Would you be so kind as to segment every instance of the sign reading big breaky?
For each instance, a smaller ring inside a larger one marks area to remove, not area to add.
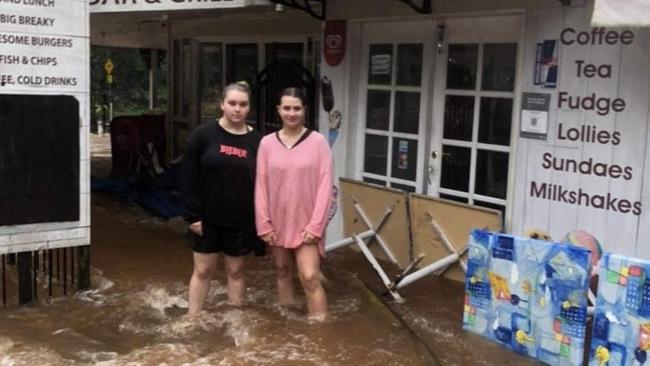
[[[87,79],[85,64],[88,58],[88,29],[86,0],[1,0],[0,17],[0,92],[38,93],[43,92],[83,92],[87,90],[85,83]]]
[[[109,12],[153,11],[184,10],[223,8],[230,8],[243,7],[248,5],[253,1],[249,0],[90,0],[90,13]]]

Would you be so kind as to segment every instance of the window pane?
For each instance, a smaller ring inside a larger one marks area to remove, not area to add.
[[[474,90],[476,86],[477,58],[478,58],[478,45],[474,44],[451,44],[449,47],[449,52],[447,74],[447,89],[467,89]]]
[[[502,205],[491,203],[480,201],[475,200],[474,203],[477,206],[494,209],[501,211],[502,215],[502,219],[505,215],[506,207]]]
[[[392,152],[393,150],[392,159],[392,166],[391,177],[414,181],[416,180],[417,160],[418,140],[395,138],[393,140]]]
[[[483,64],[482,85],[482,90],[507,91],[513,91],[515,79],[517,43],[505,43],[503,44],[484,44]]]
[[[188,117],[190,112],[190,108],[191,88],[192,84],[191,77],[191,45],[189,39],[183,39],[182,44],[182,84],[182,92],[181,115],[184,117]]]
[[[467,141],[471,141],[472,137],[472,133],[474,109],[474,97],[470,96],[459,96],[450,95],[446,96],[445,105],[444,128],[443,137],[446,139],[450,139]]]
[[[385,187],[386,186],[386,182],[381,180],[365,177],[362,178],[363,182],[364,182],[381,186]]]
[[[450,200],[463,203],[468,203],[468,200],[465,198],[453,195],[440,193],[442,194],[439,194],[439,198],[444,199]]]
[[[414,92],[396,92],[395,101],[394,124],[395,122],[394,131],[401,132],[417,134],[419,129],[420,93]]]
[[[391,44],[375,44],[371,45],[370,44],[368,78],[368,84],[373,84],[390,85],[391,83],[392,69],[393,45]]]
[[[222,70],[223,56],[221,44],[202,44],[200,48],[200,61],[199,65],[200,69],[200,121],[203,122],[216,119],[221,114],[218,105],[218,101],[221,96],[223,79]]]
[[[441,187],[460,191],[467,192],[469,187],[470,162],[471,156],[471,150],[468,148],[445,145],[443,147],[441,177]]]
[[[367,134],[365,143],[364,164],[364,172],[373,173],[386,176],[387,168],[388,137],[384,136],[373,135]]]
[[[254,94],[257,88],[256,82],[258,66],[258,51],[257,44],[230,44],[226,46],[226,84],[241,81],[246,81],[251,87]],[[252,98],[248,119],[253,121],[257,119],[257,99]]]
[[[504,199],[506,198],[508,170],[508,166],[509,154],[501,152],[482,150],[478,150],[476,171],[475,188],[475,193],[487,196]]]
[[[408,192],[415,192],[415,187],[409,185],[405,185],[397,183],[392,183],[390,184],[391,188],[397,189]]]
[[[227,83],[242,81],[246,81],[251,85],[253,85],[256,79],[258,67],[257,44],[229,44],[227,47]]]
[[[181,156],[184,152],[186,143],[189,136],[190,131],[188,125],[184,123],[179,123],[177,122],[173,124],[173,157]]]
[[[177,38],[173,42],[173,82],[173,105],[173,115],[179,116],[181,111],[180,112],[181,88],[181,69],[180,67],[181,63],[180,42]]]
[[[479,121],[479,142],[493,144],[509,146],[510,142],[512,111],[512,99],[508,98],[481,98],[480,114]]]
[[[267,43],[265,47],[266,55],[265,60],[267,65],[268,65],[274,62],[279,62],[296,65],[303,65],[303,43]]]
[[[397,70],[397,85],[414,86],[421,86],[422,64],[422,56],[423,48],[421,44],[402,44],[398,46],[398,52],[397,57],[398,61]]]
[[[368,90],[367,103],[366,127],[371,129],[388,130],[389,125],[390,101],[390,91]]]

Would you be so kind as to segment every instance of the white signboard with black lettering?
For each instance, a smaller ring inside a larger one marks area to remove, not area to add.
[[[83,0],[10,0],[3,2],[0,14],[0,92],[12,91],[21,93],[34,92],[87,92],[87,64],[89,52],[87,3]]]
[[[26,213],[5,211],[0,217],[0,254],[85,245],[90,244],[89,143],[89,69],[90,65],[89,14],[88,0],[0,0],[0,102],[4,103],[0,118],[0,135],[13,146],[12,150],[0,145],[0,156],[9,157],[2,169],[18,174],[5,177],[0,195],[0,204],[4,207],[22,207]],[[41,204],[46,201],[48,207],[44,208]],[[9,192],[18,192],[13,198]],[[78,160],[80,165],[69,164]]]
[[[247,6],[252,1],[248,0],[206,0],[202,1],[182,0],[131,0],[127,1],[115,0],[90,0],[90,13],[109,12],[125,12],[148,11],[190,10],[201,9],[228,8],[234,8]]]
[[[540,39],[558,39],[560,44],[560,70],[557,89],[551,93],[547,138],[543,140],[519,139],[513,220],[513,231],[519,234],[537,230],[544,231],[557,241],[586,233],[607,250],[626,255],[647,257],[648,227],[650,220],[647,195],[648,163],[648,103],[650,96],[650,73],[647,57],[650,46],[650,33],[645,29],[591,27],[588,22],[590,8],[564,8],[540,12],[536,37]],[[534,62],[534,46],[531,42],[527,46],[526,63]],[[521,131],[535,132],[531,121],[522,120]],[[532,83],[522,85],[529,90],[536,90]]]
[[[88,33],[87,10],[86,0],[5,0],[0,2],[0,31],[3,33],[26,32],[38,34],[58,34],[70,36],[83,36]]]

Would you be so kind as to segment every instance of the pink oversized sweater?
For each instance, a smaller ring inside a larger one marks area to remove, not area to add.
[[[325,256],[324,246],[325,240],[324,236],[332,194],[332,155],[326,138],[313,130],[303,141],[291,148],[286,148],[275,133],[265,136],[261,141],[258,151],[255,190],[255,210],[257,234],[261,236],[275,231],[278,245],[290,249],[299,247],[302,243],[301,232],[306,231],[320,238],[319,249],[321,256]]]

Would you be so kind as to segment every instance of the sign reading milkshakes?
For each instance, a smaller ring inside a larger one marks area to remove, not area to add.
[[[35,92],[46,91],[79,92],[86,91],[86,68],[81,66],[87,61],[88,41],[87,37],[88,25],[85,21],[87,8],[84,0],[3,0],[0,12],[0,91]]]
[[[617,74],[627,72],[621,66],[599,61],[597,56],[588,61],[577,55],[588,55],[588,52],[570,52],[571,48],[608,47],[625,51],[625,47],[643,47],[635,44],[637,35],[632,30],[620,29],[609,29],[598,27],[585,30],[567,27],[561,30],[559,39],[563,48],[577,57],[564,61],[572,80],[563,80],[562,85],[566,86],[605,82],[614,78],[613,87],[593,89],[588,87],[577,93],[578,88],[569,91],[560,87],[552,102],[557,110],[565,112],[559,115],[553,137],[557,148],[550,147],[540,150],[541,155],[536,158],[537,169],[548,171],[555,177],[567,175],[566,179],[547,181],[533,179],[528,182],[527,194],[530,198],[577,206],[601,212],[617,213],[623,215],[640,216],[644,209],[638,196],[633,198],[643,167],[629,160],[618,158],[634,147],[633,134],[628,109],[633,107],[637,100],[627,100],[621,93],[616,83],[620,81]],[[578,186],[563,184],[577,176],[583,177]],[[608,187],[598,183],[599,179],[609,182]],[[582,149],[583,153],[577,156],[576,149]]]
[[[209,9],[220,8],[234,8],[247,6],[252,0],[90,0],[90,13],[109,12],[122,12],[145,11],[158,11],[181,10]]]

